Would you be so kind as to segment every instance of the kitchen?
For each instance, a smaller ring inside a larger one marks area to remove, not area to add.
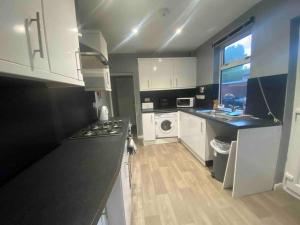
[[[172,1],[102,0],[81,1],[75,0],[32,0],[24,2],[13,0],[1,0],[0,65],[1,104],[0,211],[0,224],[10,225],[65,224],[79,225],[156,224],[300,224],[299,157],[298,144],[299,88],[299,56],[300,2],[296,0],[283,1],[279,0]]]

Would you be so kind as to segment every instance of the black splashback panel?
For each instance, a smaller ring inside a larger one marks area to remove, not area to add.
[[[218,99],[219,85],[220,84],[211,84],[207,85],[197,86],[196,90],[196,94],[199,95],[205,95],[205,99],[196,99],[195,106],[198,108],[205,108],[209,109],[213,108],[213,100]],[[204,89],[203,93],[200,92],[201,87],[202,88]]]
[[[176,98],[183,97],[195,97],[196,93],[196,89],[194,88],[192,89],[188,89],[170,90],[150,91],[144,91],[140,92],[140,94],[141,102],[145,102],[144,99],[146,98],[150,98],[150,101],[154,103],[154,107],[155,109],[164,108],[172,108],[176,107]]]
[[[46,86],[42,83],[37,82],[20,80],[16,79],[0,78],[0,100],[1,104],[0,117],[0,185],[9,178],[15,175],[23,169],[42,157],[49,152],[59,144],[59,140],[56,138],[52,115],[52,111]]]
[[[262,86],[269,104],[272,111],[278,119],[283,120],[285,102],[286,90],[287,78],[287,74],[283,74],[281,75],[277,75],[261,77],[260,78]],[[259,85],[257,78],[252,78],[248,80],[247,90],[247,94],[246,113],[253,115],[260,118],[272,118],[267,115],[268,111],[263,99],[263,96],[260,90]]]
[[[94,92],[87,92],[81,87],[70,87],[68,88],[50,88],[49,91],[53,107],[53,113],[55,125],[57,132],[59,138],[62,139],[70,136],[75,132],[89,124],[97,119],[95,110],[92,106],[95,99]]]
[[[0,186],[26,168],[56,148],[60,143],[62,139],[75,132],[80,128],[95,120],[96,114],[92,105],[94,98],[93,92],[85,92],[83,87],[48,88],[44,83],[40,82],[2,77],[0,77],[0,104],[1,102],[0,114]]]

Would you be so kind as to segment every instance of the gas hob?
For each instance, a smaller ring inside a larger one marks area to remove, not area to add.
[[[122,134],[123,121],[121,120],[112,120],[103,122],[98,121],[83,129],[78,132],[72,136],[71,135],[71,139],[93,138],[98,137],[113,136]]]

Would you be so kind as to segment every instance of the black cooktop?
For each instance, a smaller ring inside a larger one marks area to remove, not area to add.
[[[108,136],[121,135],[122,133],[123,121],[121,120],[110,120],[108,121],[98,121],[83,129],[78,132],[72,136],[71,135],[71,139],[78,139],[86,138],[103,137]]]

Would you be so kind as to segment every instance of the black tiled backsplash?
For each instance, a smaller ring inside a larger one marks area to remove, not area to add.
[[[283,119],[285,103],[286,90],[287,80],[287,74],[283,74],[281,75],[276,75],[261,77],[260,78],[262,86],[271,109],[275,116],[282,121]],[[260,90],[257,78],[252,78],[248,80],[247,90],[247,94],[246,113],[253,115],[260,118],[272,118],[267,115],[268,111],[263,99],[263,96]]]
[[[154,108],[156,109],[165,108],[172,108],[176,107],[176,98],[183,97],[194,97],[196,94],[196,89],[194,88],[192,89],[187,89],[171,90],[151,91],[144,91],[140,92],[140,94],[141,102],[145,102],[145,98],[149,98],[151,102],[155,103],[154,104]]]
[[[196,99],[195,106],[195,107],[200,108],[205,108],[209,109],[213,108],[213,100],[218,99],[219,85],[220,84],[208,84],[210,85],[206,85],[198,86],[196,89],[196,94],[199,95],[205,95],[205,99],[201,100],[202,99]],[[202,94],[200,90],[202,87],[204,90],[204,92]]]
[[[0,100],[1,104],[0,117],[0,185],[30,165],[44,156],[58,146],[63,138],[82,127],[86,125],[91,121],[95,119],[95,114],[92,107],[92,103],[94,99],[93,93],[86,93],[82,87],[54,88],[49,89],[44,83],[33,81],[0,77]]]

